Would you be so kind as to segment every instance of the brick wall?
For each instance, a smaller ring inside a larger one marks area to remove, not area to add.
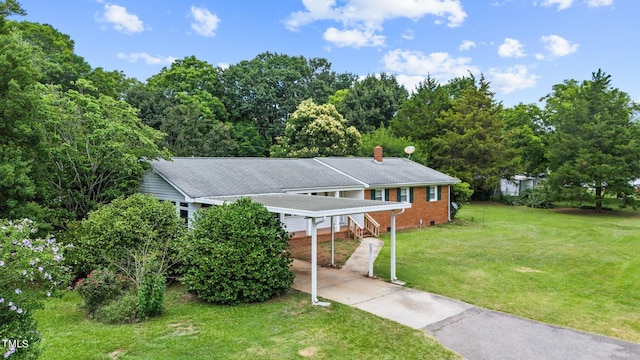
[[[408,209],[401,215],[396,215],[396,230],[415,228],[420,227],[420,220],[422,220],[422,226],[429,226],[433,221],[433,224],[443,224],[448,222],[449,217],[448,213],[449,209],[449,186],[441,186],[441,196],[439,201],[427,201],[427,187],[417,187],[413,188],[413,198],[412,207]],[[379,223],[381,232],[386,232],[390,225],[390,212],[380,212],[370,213],[368,214]],[[397,201],[397,189],[392,187],[388,193],[389,197],[386,201]],[[371,191],[367,190],[365,193],[365,199],[371,199]]]

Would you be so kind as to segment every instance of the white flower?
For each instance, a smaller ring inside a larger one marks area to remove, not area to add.
[[[5,263],[3,262],[5,261],[0,261],[0,267],[3,267]]]
[[[18,288],[16,288],[15,291],[15,293],[19,295],[20,294],[23,292]]]

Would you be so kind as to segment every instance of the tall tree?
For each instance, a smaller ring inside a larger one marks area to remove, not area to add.
[[[38,219],[31,211],[38,207],[36,203],[39,186],[34,174],[37,170],[37,159],[41,136],[35,114],[41,105],[41,95],[35,90],[42,73],[37,66],[41,53],[22,37],[21,33],[4,27],[0,32],[0,202],[0,217],[7,218],[29,217]],[[0,19],[7,14],[15,13],[19,11],[15,2],[9,1],[0,4]]]
[[[43,87],[41,92],[46,105],[43,109],[40,117],[44,136],[43,143],[48,158],[43,163],[38,174],[47,181],[52,193],[50,206],[59,205],[78,219],[82,219],[99,204],[105,204],[118,197],[132,194],[137,189],[138,180],[149,167],[148,161],[165,155],[156,145],[161,133],[145,125],[137,118],[135,109],[125,102],[103,95],[96,97],[74,90],[62,91],[58,86]],[[83,80],[79,80],[77,85],[81,88],[92,86]]]
[[[317,105],[313,100],[309,99],[302,102],[291,116],[286,125],[284,136],[278,139],[278,143],[271,148],[271,157],[303,157],[326,156],[343,156],[356,154],[361,141],[359,132],[353,127],[347,127],[346,122],[342,116],[332,104]]]
[[[441,84],[429,76],[426,80],[419,84],[416,90],[407,101],[403,103],[396,115],[391,121],[390,128],[397,137],[404,137],[414,142],[417,148],[416,155],[419,158],[425,159],[425,165],[432,166],[437,165],[430,156],[433,151],[433,144],[432,140],[443,135],[447,125],[442,121],[442,114],[451,108],[452,101],[449,88]]]
[[[388,75],[383,73],[378,75],[370,75],[363,79],[356,82],[353,86],[345,95],[342,101],[336,107],[346,119],[349,126],[354,126],[362,133],[369,133],[382,125],[387,126],[402,104],[408,97],[408,91],[399,83],[394,75]]]
[[[599,70],[591,74],[593,79],[579,83],[575,80],[567,80],[561,84],[554,85],[552,93],[546,96],[546,114],[548,123],[553,129],[550,139],[549,159],[551,172],[550,181],[557,188],[595,188],[596,210],[601,212],[603,196],[608,192],[622,192],[629,191],[631,181],[640,178],[640,125],[636,116],[640,108],[628,95],[611,85],[611,76]]]
[[[431,139],[431,151],[428,162],[439,170],[450,174],[470,184],[476,198],[486,198],[495,190],[500,178],[513,176],[514,170],[514,155],[508,147],[504,139],[504,126],[500,117],[502,106],[494,101],[493,94],[489,88],[489,84],[482,76],[478,81],[471,75],[471,80],[452,101],[451,108],[443,113],[441,120],[444,125],[444,129],[442,134]]]
[[[546,172],[548,165],[548,160],[547,156],[548,148],[548,143],[547,138],[548,130],[544,123],[542,111],[536,104],[519,104],[511,108],[502,109],[501,116],[505,124],[506,136],[509,147],[516,150],[519,161],[519,165],[516,171],[529,175],[536,176]]]
[[[39,58],[40,63],[38,66],[42,72],[41,82],[45,84],[54,84],[61,85],[63,89],[73,88],[74,82],[90,73],[91,69],[90,65],[81,57],[74,53],[75,44],[69,35],[61,33],[50,25],[23,21],[21,22],[14,22],[10,25],[22,33],[23,38],[33,46],[39,49],[45,56]]]
[[[319,58],[308,59],[302,56],[296,57],[267,52],[258,55],[252,60],[242,61],[222,71],[222,77],[224,92],[223,101],[230,114],[232,123],[251,122],[268,145],[274,144],[276,138],[283,135],[286,122],[302,101],[311,98],[317,103],[326,103],[330,95],[334,94],[337,90],[349,88],[355,79],[355,75],[347,74],[337,74],[331,70],[331,65],[327,60]]]

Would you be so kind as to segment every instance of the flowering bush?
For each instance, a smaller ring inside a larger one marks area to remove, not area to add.
[[[62,263],[64,259],[63,251],[66,247],[59,243],[51,236],[44,238],[33,238],[38,230],[32,220],[26,219],[18,221],[0,220],[0,325],[2,340],[2,353],[5,358],[13,357],[25,359],[36,358],[38,354],[37,342],[41,339],[32,315],[35,309],[42,308],[42,301],[52,295],[55,289],[66,282],[68,270]]]
[[[98,309],[106,305],[110,302],[120,297],[126,289],[126,280],[119,276],[108,270],[105,269],[101,270],[94,270],[85,278],[77,281],[75,288],[84,300],[84,307],[88,314],[93,317]]]

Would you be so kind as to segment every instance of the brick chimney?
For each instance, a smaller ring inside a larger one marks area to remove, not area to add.
[[[378,163],[381,163],[383,160],[383,151],[382,147],[378,145],[374,149],[374,161]]]

